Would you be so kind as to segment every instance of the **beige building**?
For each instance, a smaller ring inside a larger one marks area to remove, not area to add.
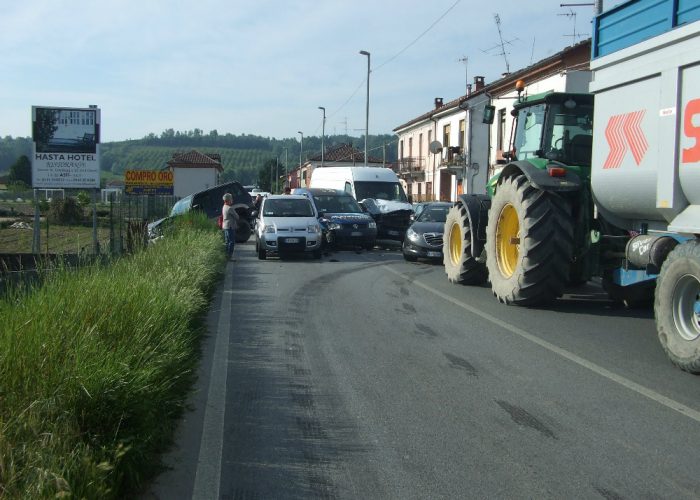
[[[406,192],[416,201],[442,200],[453,201],[462,193],[484,193],[487,180],[494,172],[502,159],[502,154],[509,146],[513,121],[510,112],[518,95],[515,89],[515,82],[522,79],[525,83],[525,94],[531,95],[549,91],[587,93],[590,80],[590,40],[585,40],[526,68],[505,76],[487,86],[483,77],[477,76],[467,94],[446,103],[440,98],[435,99],[433,109],[395,128],[398,139],[398,160],[397,173],[405,184]],[[484,111],[492,105],[494,110],[493,123],[484,123]]]

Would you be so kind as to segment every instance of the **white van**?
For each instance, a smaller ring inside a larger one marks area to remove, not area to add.
[[[353,167],[318,167],[313,170],[309,188],[327,188],[345,191],[356,199],[377,222],[377,239],[392,239],[402,241],[409,225],[412,212],[412,205],[410,204],[396,174],[389,168],[357,166]]]

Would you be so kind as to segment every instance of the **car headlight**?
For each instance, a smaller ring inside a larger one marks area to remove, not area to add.
[[[327,227],[331,230],[340,230],[341,228],[341,224],[337,223],[330,223]]]
[[[376,229],[377,227],[376,222],[372,221],[368,223],[368,228],[372,229]]]
[[[276,232],[276,228],[274,224],[267,224],[269,225],[265,225],[263,231],[265,233],[274,233]]]
[[[420,237],[420,235],[411,228],[409,228],[406,233],[408,239],[415,242],[419,241]]]
[[[319,234],[321,233],[321,229],[319,225],[317,224],[310,224],[312,225],[308,225],[307,230],[308,233],[314,233]]]

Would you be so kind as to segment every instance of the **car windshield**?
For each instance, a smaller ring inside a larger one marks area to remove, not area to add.
[[[265,204],[263,210],[263,216],[268,217],[313,217],[314,215],[312,207],[308,199],[291,199],[268,199]]]
[[[181,214],[189,211],[192,201],[193,195],[189,195],[175,203],[171,210],[171,216]]]
[[[358,203],[352,197],[348,196],[322,195],[315,195],[314,198],[317,210],[321,213],[363,213]]]
[[[356,181],[355,184],[355,189],[356,199],[360,201],[364,199],[369,198],[406,202],[407,202],[407,198],[403,189],[398,182],[378,182]]]
[[[434,222],[445,223],[447,214],[450,208],[449,206],[427,206],[420,214],[415,221],[422,222]]]

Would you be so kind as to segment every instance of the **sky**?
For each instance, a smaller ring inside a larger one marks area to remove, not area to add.
[[[0,0],[0,136],[26,137],[31,135],[31,106],[84,107],[95,104],[101,109],[103,142],[137,139],[167,129],[254,135],[279,138],[322,135],[323,106],[326,110],[325,135],[344,134],[360,137],[365,131],[367,59],[360,51],[370,51],[369,108],[369,134],[392,133],[393,129],[430,110],[437,96],[447,102],[464,94],[466,82],[483,75],[487,84],[500,78],[508,63],[511,73],[556,53],[575,42],[590,37],[593,6],[561,7],[561,0],[493,0],[489,2],[469,0],[192,0],[87,1],[79,0]],[[499,14],[501,38],[494,20]]]

